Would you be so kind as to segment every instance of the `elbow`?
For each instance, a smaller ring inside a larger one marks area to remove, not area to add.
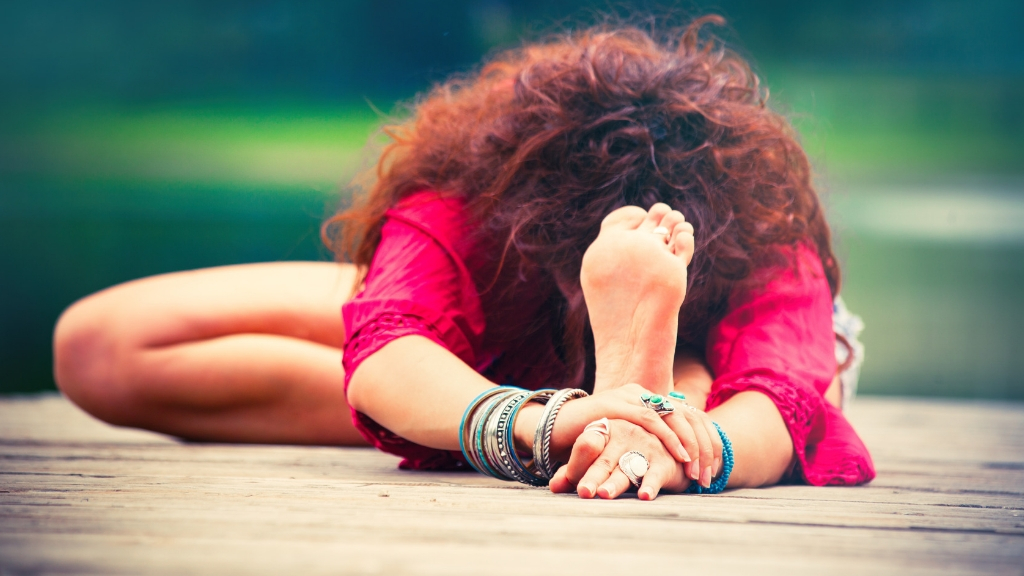
[[[374,392],[376,388],[372,366],[366,366],[367,362],[365,361],[355,367],[349,380],[346,390],[346,399],[350,407],[359,412],[369,414],[372,410]]]

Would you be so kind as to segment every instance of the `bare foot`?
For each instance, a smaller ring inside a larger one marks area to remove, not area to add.
[[[666,394],[673,387],[673,363],[678,325],[678,314],[686,293],[687,270],[694,248],[693,229],[681,213],[664,204],[655,204],[649,212],[635,206],[623,207],[609,214],[602,223],[601,233],[584,255],[581,272],[581,282],[595,338],[596,371],[595,392],[631,383],[638,383],[655,392]]]

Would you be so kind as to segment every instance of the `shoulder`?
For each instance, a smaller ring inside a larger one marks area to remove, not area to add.
[[[402,199],[384,214],[388,220],[401,222],[417,229],[435,239],[448,240],[458,238],[464,234],[469,223],[465,200],[452,194],[431,190],[422,190],[414,193]]]
[[[821,259],[814,247],[806,243],[800,243],[793,245],[776,245],[762,264],[755,269],[747,280],[736,287],[730,295],[728,308],[733,309],[748,303],[752,300],[771,295],[821,294],[831,301],[831,291]]]

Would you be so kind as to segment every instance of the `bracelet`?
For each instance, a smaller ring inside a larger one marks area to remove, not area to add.
[[[543,478],[549,480],[553,477],[560,463],[554,463],[550,461],[551,443],[551,438],[556,417],[564,403],[570,400],[589,396],[586,391],[579,389],[563,389],[554,394],[548,401],[545,408],[539,420],[535,435],[533,448],[536,473]]]
[[[465,459],[473,469],[485,475],[504,480],[513,480],[536,486],[546,485],[548,479],[536,473],[536,465],[532,458],[525,464],[515,451],[514,436],[514,423],[522,406],[533,401],[545,403],[557,392],[551,389],[531,391],[516,387],[502,386],[489,389],[480,394],[467,406],[460,424],[460,449]]]
[[[723,446],[723,450],[722,454],[723,464],[718,478],[707,488],[700,486],[696,481],[692,481],[685,492],[695,494],[717,494],[722,492],[725,488],[734,465],[734,458],[732,446],[728,437],[717,422],[712,422],[719,433]]]
[[[529,462],[523,463],[515,449],[514,438],[514,427],[519,410],[531,401],[547,404],[557,391],[552,389],[541,389],[527,396],[512,409],[509,418],[509,424],[506,428],[505,437],[505,443],[509,450],[509,465],[513,468],[517,479],[521,482],[536,486],[546,486],[549,479],[536,473],[536,461],[531,458]]]
[[[505,432],[511,412],[529,394],[525,390],[507,395],[498,401],[491,413],[487,416],[484,434],[483,453],[488,463],[499,474],[501,479],[523,481],[516,473],[509,461],[508,447],[505,443]]]
[[[485,420],[484,416],[490,413],[500,396],[502,397],[521,389],[505,386],[499,386],[485,391],[476,397],[469,405],[464,413],[460,426],[460,448],[467,462],[479,473],[495,477],[501,477],[488,466],[486,459],[482,457],[482,428]]]

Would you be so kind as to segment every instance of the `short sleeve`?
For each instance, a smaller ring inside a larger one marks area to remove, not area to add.
[[[463,262],[465,251],[465,223],[458,203],[430,193],[421,193],[407,200],[387,214],[380,242],[366,276],[363,290],[341,308],[347,337],[343,355],[346,390],[353,373],[363,361],[388,343],[403,336],[416,335],[426,337],[449,350],[470,366],[476,367],[485,321],[474,283]],[[461,454],[421,446],[399,437],[381,426],[364,414],[353,411],[354,423],[363,436],[379,449],[404,457],[401,467],[424,469],[454,469],[464,467]]]
[[[741,291],[732,295],[726,315],[710,332],[707,343],[707,362],[716,377],[708,403],[709,410],[742,391],[759,391],[773,400],[787,425],[798,459],[797,473],[811,485],[849,485],[871,481],[875,474],[870,454],[843,414],[824,399],[824,394],[836,373],[835,338],[832,328],[832,295],[819,258],[810,247],[801,246],[788,253],[791,265],[758,271],[766,279],[761,288]]]

